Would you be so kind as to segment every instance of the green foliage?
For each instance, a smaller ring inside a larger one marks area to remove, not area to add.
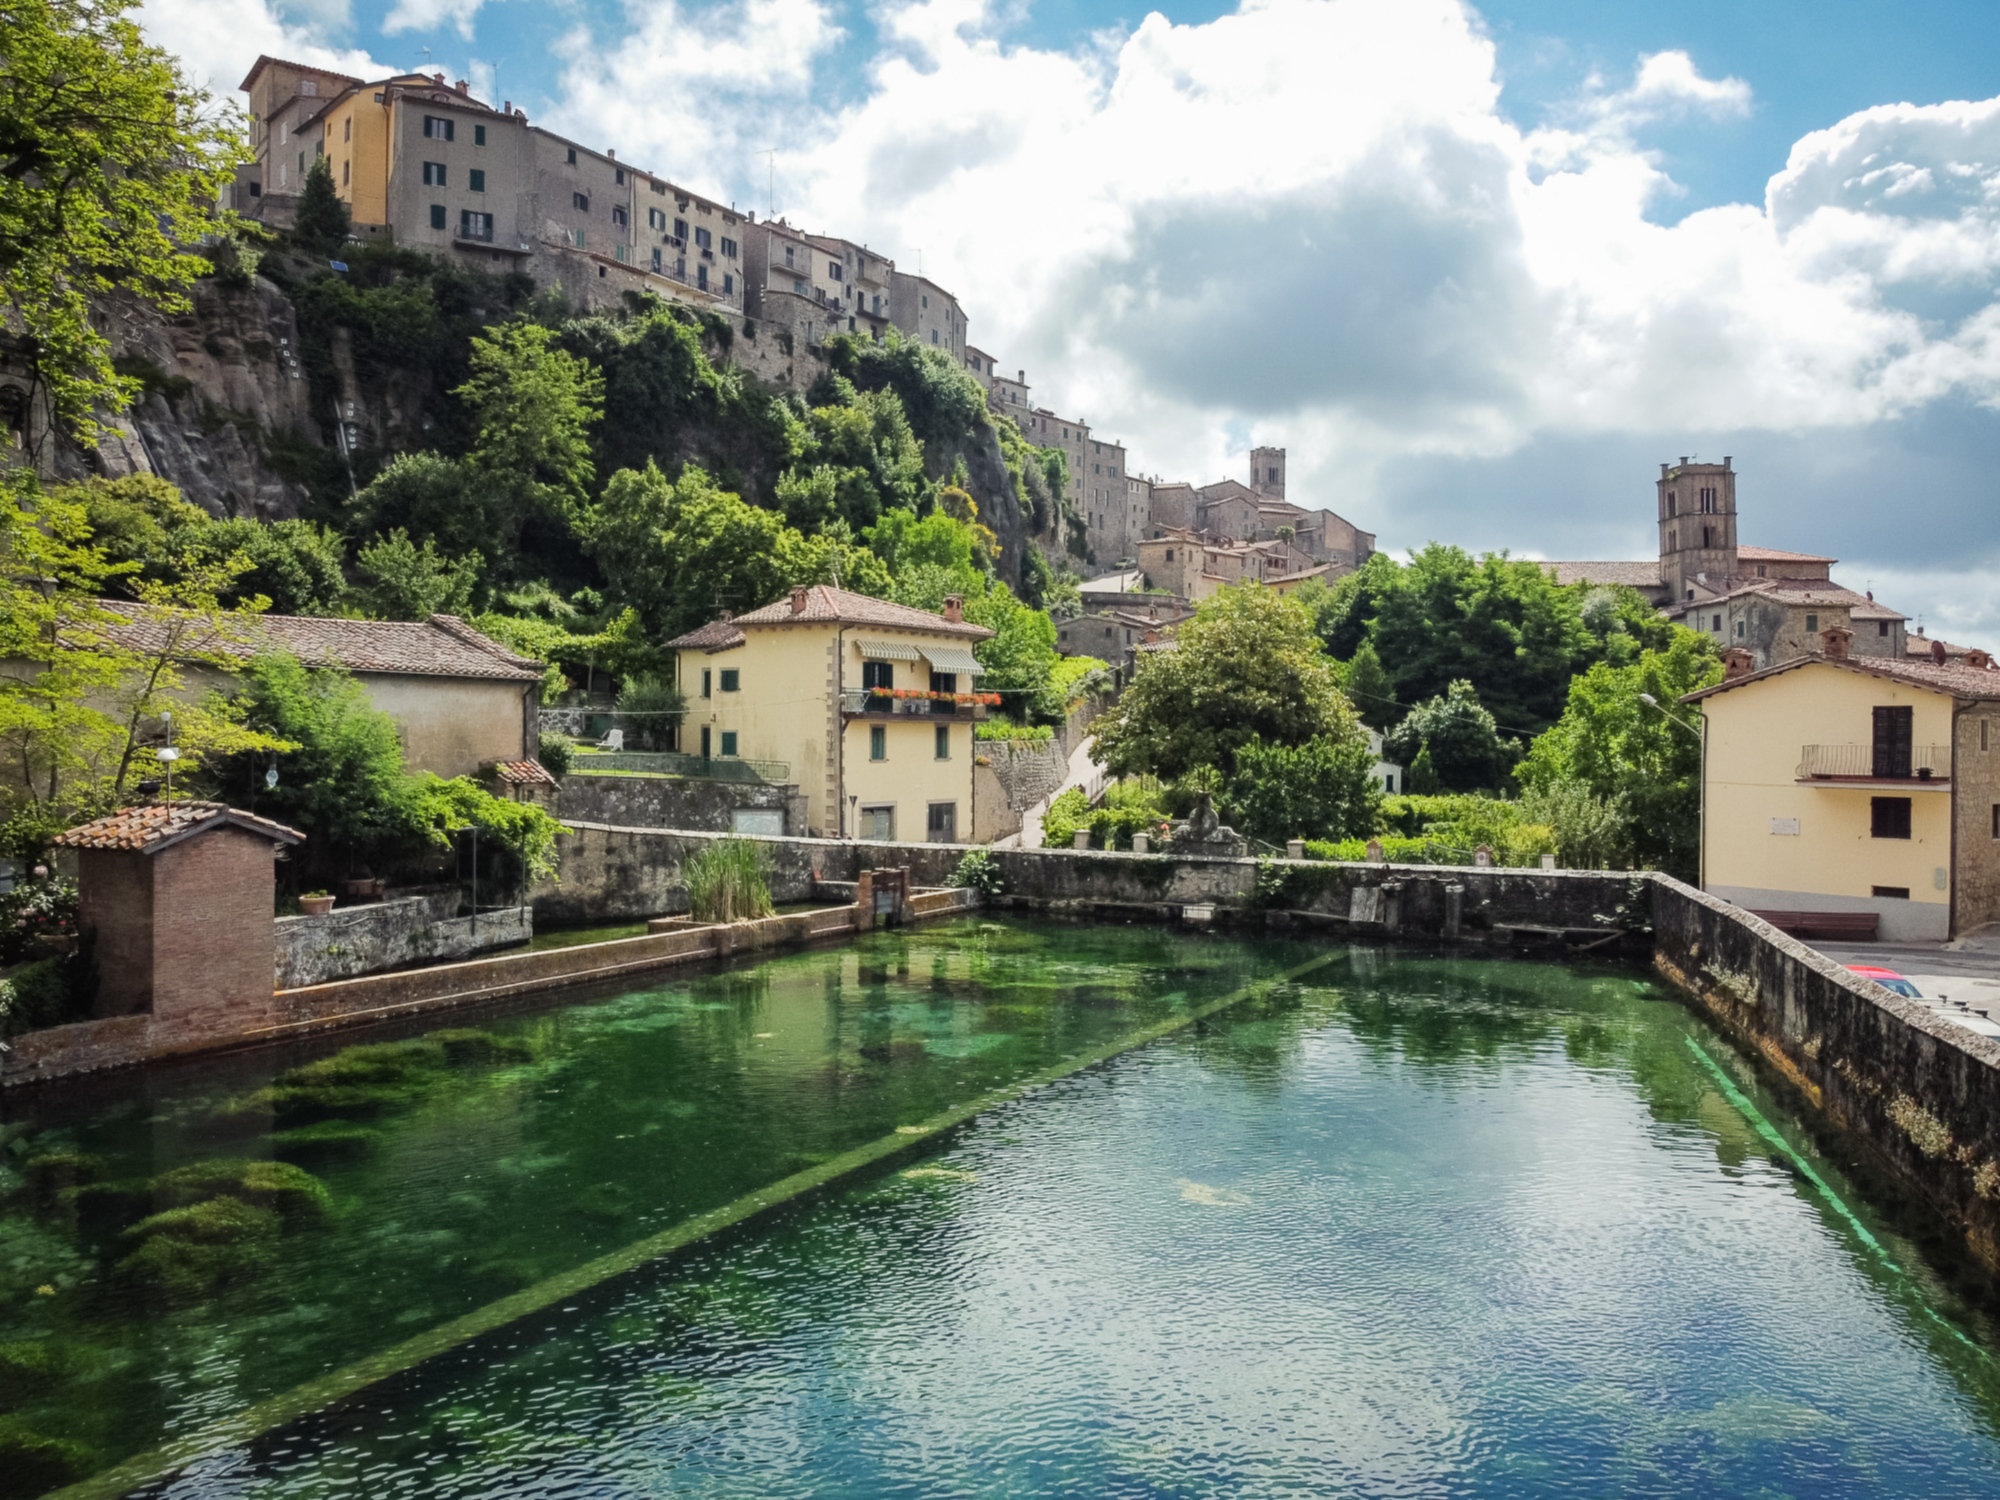
[[[604,379],[598,368],[559,347],[551,329],[519,319],[474,337],[470,353],[471,377],[453,393],[465,404],[474,426],[474,443],[467,462],[471,477],[503,498],[504,513],[518,529],[534,518],[567,525],[583,512],[595,474],[589,431],[603,415]]]
[[[1625,865],[1632,831],[1618,800],[1596,794],[1583,782],[1570,779],[1554,779],[1529,789],[1521,800],[1526,818],[1550,828],[1560,862],[1568,868],[1602,869]]]
[[[1144,654],[1135,677],[1118,704],[1096,722],[1097,756],[1115,774],[1147,773],[1178,779],[1198,767],[1214,767],[1226,776],[1235,770],[1237,752],[1252,740],[1294,746],[1321,737],[1343,740],[1352,732],[1353,716],[1337,685],[1334,668],[1312,633],[1310,617],[1296,601],[1255,584],[1227,588],[1203,603],[1178,632],[1176,650]]]
[[[75,938],[78,934],[78,892],[75,880],[52,877],[37,879],[22,878],[11,890],[0,894],[0,965],[15,963],[36,951],[39,938]]]
[[[318,155],[313,158],[305,178],[295,216],[293,237],[301,247],[317,254],[331,256],[340,253],[351,232],[351,215],[347,204],[339,197],[334,183],[330,156]]]
[[[484,556],[489,567],[504,566],[512,559],[503,528],[508,524],[497,492],[479,483],[462,462],[429,451],[400,456],[383,469],[352,501],[349,526],[357,537],[382,536],[400,530],[435,544],[447,557]]]
[[[564,831],[560,822],[538,804],[498,797],[469,777],[445,778],[422,772],[408,781],[406,793],[418,824],[427,831],[432,847],[449,848],[454,833],[469,826],[478,830],[480,849],[501,849],[513,858],[513,868],[501,871],[505,877],[525,883],[555,874],[557,867],[557,841]]]
[[[975,740],[1038,743],[1048,743],[1054,736],[1054,727],[1047,724],[1024,725],[999,716],[978,722],[974,726]]]
[[[1399,717],[1395,696],[1395,685],[1384,668],[1372,642],[1364,640],[1341,671],[1341,683],[1345,693],[1363,722],[1378,730],[1386,729]]]
[[[633,717],[619,721],[625,732],[628,748],[639,750],[664,750],[669,748],[676,727],[686,712],[686,699],[678,685],[664,676],[642,675],[627,680],[622,686],[617,699],[619,713]]]
[[[990,851],[983,848],[974,848],[967,851],[946,881],[947,885],[954,888],[975,889],[990,897],[1003,894],[1005,886],[1004,875]]]
[[[831,379],[845,379],[861,392],[892,391],[898,398],[911,431],[928,453],[941,453],[987,423],[985,390],[944,351],[907,340],[892,329],[883,341],[844,335],[826,341]],[[816,386],[810,397],[816,406],[827,402],[831,391]]]
[[[1160,782],[1148,775],[1112,783],[1106,790],[1101,806],[1091,808],[1081,787],[1070,787],[1052,800],[1043,820],[1044,848],[1071,848],[1076,832],[1088,829],[1093,847],[1107,849],[1130,848],[1133,834],[1144,832],[1160,839],[1170,818]]]
[[[47,958],[23,965],[0,983],[0,1038],[88,1018],[92,990],[86,958],[79,954]]]
[[[544,731],[539,735],[537,759],[550,773],[558,777],[566,775],[572,768],[574,753],[574,742],[569,736],[553,731]]]
[[[1696,879],[1699,867],[1700,767],[1700,714],[1677,701],[1685,694],[1720,680],[1723,671],[1715,644],[1705,634],[1674,627],[1666,650],[1648,650],[1626,666],[1599,664],[1573,681],[1562,720],[1535,741],[1515,775],[1522,785],[1566,819],[1558,825],[1577,843],[1579,864],[1586,856],[1616,866],[1659,868],[1686,880]],[[1616,813],[1619,831],[1600,826],[1599,813],[1563,787],[1571,782]],[[1661,707],[1646,706],[1639,695],[1650,694]]]
[[[361,550],[357,560],[362,571],[372,580],[364,593],[371,610],[382,619],[421,621],[437,613],[464,615],[469,613],[482,562],[477,553],[450,559],[439,552],[433,539],[427,536],[419,548],[401,527]]]
[[[1497,731],[1493,715],[1485,709],[1470,681],[1453,681],[1443,695],[1416,705],[1384,739],[1389,760],[1411,767],[1411,775],[1418,775],[1415,762],[1423,758],[1441,790],[1455,792],[1502,787],[1513,757]]]
[[[1500,864],[1534,866],[1542,854],[1557,852],[1555,836],[1528,801],[1509,801],[1473,794],[1389,796],[1383,799],[1378,814],[1385,844],[1399,838],[1430,846],[1421,858],[1436,862],[1470,862],[1473,852],[1482,845],[1492,848]]]
[[[134,19],[132,0],[16,0],[0,11],[0,49],[7,85],[0,89],[0,289],[11,334],[33,365],[60,425],[89,445],[100,429],[93,410],[123,407],[136,387],[112,368],[109,343],[92,321],[98,301],[122,291],[171,314],[188,308],[188,286],[209,267],[192,248],[232,228],[236,216],[220,207],[237,165],[248,159],[242,120],[191,82],[174,56],[148,42]]]
[[[1320,736],[1295,746],[1251,740],[1238,748],[1235,767],[1225,786],[1218,806],[1225,820],[1245,836],[1276,846],[1294,838],[1337,839],[1373,832],[1381,794],[1372,772],[1374,761],[1365,739],[1356,732],[1343,737]]]
[[[579,591],[573,604],[542,584],[505,593],[500,601],[518,613],[478,615],[471,623],[518,654],[551,664],[543,689],[543,702],[549,702],[568,688],[571,678],[580,683],[606,675],[622,678],[660,670],[661,655],[645,638],[637,613],[629,608],[609,609],[592,590]]]
[[[689,895],[691,916],[699,923],[722,923],[752,920],[770,915],[774,909],[768,887],[768,862],[761,848],[746,839],[720,838],[687,859],[683,867],[683,880]]]

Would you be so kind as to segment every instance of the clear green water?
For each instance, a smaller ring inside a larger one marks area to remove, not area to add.
[[[1356,951],[1258,1000],[986,1114],[942,1150],[539,1313],[318,1416],[207,1458],[159,1492],[192,1495],[1887,1495],[2000,1494],[2000,1397],[1991,1327],[1811,1144],[1717,1038],[1661,988],[1627,973]],[[47,1094],[7,1124],[0,1179],[0,1489],[33,1494],[65,1460],[84,1472],[147,1449],[780,1177],[1324,952],[1310,945],[976,920],[357,1049],[332,1043],[285,1074],[251,1061],[155,1079],[148,1098],[112,1106]],[[1741,1106],[1762,1112],[1786,1149],[1761,1136]],[[224,1164],[277,1159],[312,1175]]]

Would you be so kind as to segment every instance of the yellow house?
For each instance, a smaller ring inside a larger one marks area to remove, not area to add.
[[[1985,652],[1954,665],[1849,655],[1847,629],[1824,631],[1822,651],[1755,672],[1749,651],[1730,650],[1725,681],[1687,696],[1704,715],[1702,882],[1708,892],[1761,913],[1874,913],[1879,937],[1889,941],[1945,939],[2000,918],[2000,675]]]
[[[667,643],[677,654],[677,679],[689,705],[681,737],[685,754],[782,762],[808,799],[808,831],[816,836],[955,843],[972,829],[973,725],[986,711],[976,683],[983,670],[970,649],[993,632],[963,620],[960,600],[950,599],[942,616],[820,584],[793,589],[787,599],[739,616],[718,620]]]

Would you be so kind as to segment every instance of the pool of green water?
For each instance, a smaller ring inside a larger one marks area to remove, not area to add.
[[[1992,1494],[2000,1491],[2000,1397],[1988,1314],[1906,1234],[1901,1209],[1868,1200],[1699,1018],[1637,974],[1110,928],[967,920],[385,1040],[336,1039],[309,1054],[225,1063],[8,1101],[0,1173],[0,1493],[34,1494],[149,1451],[864,1144],[1251,986],[1250,998],[1187,1029],[987,1111],[946,1142],[747,1228],[550,1304],[322,1413],[222,1445],[159,1489],[186,1495],[503,1495]]]

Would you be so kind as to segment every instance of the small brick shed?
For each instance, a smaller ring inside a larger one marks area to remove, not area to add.
[[[150,1013],[156,1022],[193,1031],[242,1030],[270,1011],[275,973],[274,858],[280,845],[299,843],[305,836],[291,828],[220,803],[190,801],[137,806],[69,830],[54,842],[77,851],[81,932],[94,936],[99,985],[93,1012],[100,1017]]]

